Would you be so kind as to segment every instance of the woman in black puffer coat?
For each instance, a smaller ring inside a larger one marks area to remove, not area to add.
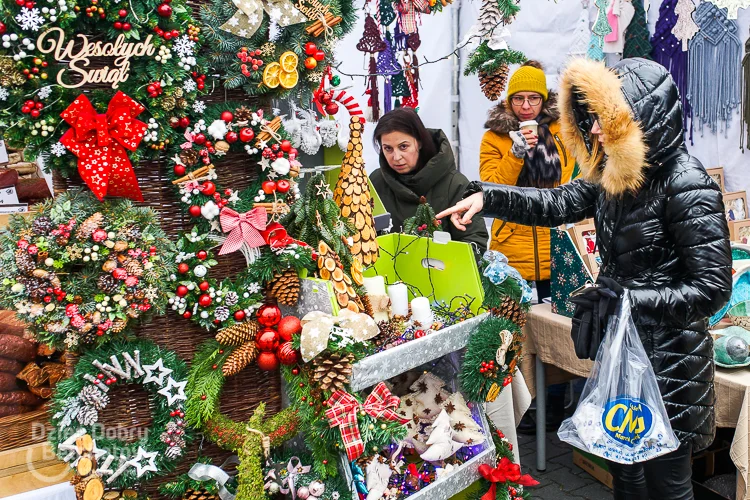
[[[602,262],[599,284],[618,294],[627,289],[638,334],[650,359],[673,430],[683,445],[676,451],[644,463],[631,465],[609,464],[613,474],[616,499],[652,498],[661,500],[692,499],[690,453],[706,448],[715,437],[712,339],[707,330],[707,319],[724,305],[731,295],[731,252],[721,193],[698,160],[690,156],[684,144],[681,106],[677,88],[665,67],[642,59],[626,59],[610,70],[600,63],[584,60],[573,61],[561,77],[559,102],[564,142],[572,151],[582,169],[583,179],[549,190],[474,183],[470,188],[477,192],[437,217],[449,215],[459,229],[469,223],[472,215],[483,206],[486,215],[525,225],[552,227],[594,217]],[[591,295],[579,304],[576,316],[580,316],[597,298]],[[576,348],[580,357],[588,357],[598,347]]]

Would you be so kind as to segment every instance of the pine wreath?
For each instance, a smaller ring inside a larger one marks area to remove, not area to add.
[[[101,0],[85,7],[71,0],[58,0],[48,6],[32,0],[24,3],[4,2],[0,10],[0,34],[3,38],[0,54],[4,74],[10,75],[0,80],[0,134],[12,148],[25,149],[25,157],[31,161],[44,154],[46,167],[60,172],[66,176],[86,166],[78,164],[87,155],[76,149],[82,147],[80,140],[71,149],[59,142],[73,124],[77,134],[74,139],[81,139],[97,130],[95,124],[61,119],[61,114],[84,95],[91,101],[91,113],[109,113],[106,129],[98,128],[112,143],[127,144],[123,150],[134,165],[145,155],[157,157],[166,144],[180,140],[179,132],[169,126],[170,118],[176,114],[185,114],[205,84],[204,61],[199,54],[203,40],[201,31],[185,1],[135,0],[126,4],[116,0]],[[120,116],[125,108],[132,119],[132,135],[119,131],[114,114]],[[124,173],[127,160],[119,156],[119,170]],[[110,54],[114,59],[106,62],[98,53]],[[128,99],[117,99],[121,91]],[[80,43],[85,36],[86,46]]]
[[[114,342],[86,354],[78,362],[73,376],[59,383],[52,400],[51,423],[57,432],[50,433],[49,440],[58,457],[72,466],[77,461],[76,439],[85,434],[92,436],[95,443],[96,471],[108,487],[126,488],[172,470],[174,464],[182,455],[191,432],[184,422],[184,407],[187,372],[186,365],[174,352],[164,349],[149,341],[137,340],[125,343]],[[148,432],[134,442],[127,442],[101,430],[100,424],[115,427],[115,422],[99,422],[99,413],[109,404],[110,396],[120,385],[139,384],[151,395],[152,424]]]
[[[0,296],[0,303],[5,309],[15,310],[21,320],[27,323],[39,342],[74,351],[87,343],[101,344],[130,329],[133,324],[154,313],[163,313],[167,304],[168,279],[174,267],[174,247],[159,227],[157,215],[150,209],[134,207],[128,200],[98,202],[91,193],[73,190],[35,207],[34,217],[11,216],[8,230],[0,233]]]

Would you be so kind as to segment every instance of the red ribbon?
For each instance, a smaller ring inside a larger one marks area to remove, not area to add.
[[[325,413],[331,427],[339,426],[349,460],[355,460],[364,453],[364,447],[357,421],[357,413],[362,410],[374,418],[397,422],[403,424],[409,421],[393,411],[400,405],[400,399],[396,396],[392,395],[384,383],[380,382],[370,394],[362,405],[350,394],[342,390],[337,390],[326,403],[329,407]]]
[[[222,255],[236,251],[240,249],[244,243],[251,248],[255,248],[265,245],[266,241],[261,232],[267,229],[267,213],[265,208],[259,207],[247,212],[241,214],[225,206],[220,213],[220,221],[222,230],[226,233],[229,233],[218,255]]]
[[[481,497],[481,500],[496,500],[496,491],[498,483],[509,483],[518,484],[524,486],[535,486],[540,483],[527,474],[523,476],[519,465],[514,463],[506,457],[503,457],[494,469],[486,464],[480,465],[478,470],[481,476],[492,483],[491,489]]]
[[[72,127],[61,137],[60,142],[78,158],[78,171],[82,178],[100,201],[106,196],[124,197],[143,202],[143,197],[131,163],[126,150],[135,151],[147,130],[147,124],[134,118],[144,111],[146,108],[119,90],[109,103],[106,114],[98,114],[85,94],[80,94],[60,116]]]
[[[307,247],[308,245],[304,242],[295,239],[289,236],[285,228],[277,222],[271,222],[264,231],[260,231],[260,233],[264,239],[266,244],[275,249],[282,248],[292,244],[296,244],[302,247]]]

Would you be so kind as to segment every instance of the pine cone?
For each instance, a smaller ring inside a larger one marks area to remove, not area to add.
[[[369,296],[365,295],[361,297],[360,297],[362,301],[364,310],[365,311],[363,312],[369,316],[374,318],[374,313],[371,302],[370,301]]]
[[[296,305],[299,297],[300,287],[300,282],[299,277],[295,269],[289,268],[282,272],[276,274],[269,288],[269,293],[271,297],[275,297],[279,304],[292,307]]]
[[[99,228],[104,219],[103,215],[99,212],[96,212],[85,220],[79,227],[76,233],[76,238],[83,240],[89,238],[93,233],[93,232]]]
[[[179,153],[179,157],[181,161],[185,164],[185,166],[191,167],[197,164],[200,158],[200,155],[198,151],[193,149],[186,149]]]
[[[46,235],[52,230],[53,226],[53,222],[49,217],[45,216],[40,216],[35,219],[32,224],[32,230],[37,234],[42,235]]]
[[[209,493],[203,489],[196,490],[192,489],[188,489],[183,496],[183,500],[219,500],[219,496]]]
[[[245,106],[241,106],[235,109],[234,116],[236,121],[247,121],[251,120],[252,116],[252,111]]]
[[[237,374],[249,364],[255,360],[258,354],[258,350],[254,341],[249,341],[234,350],[227,358],[222,367],[222,374],[226,377]]]
[[[83,406],[78,413],[76,418],[82,425],[86,426],[94,424],[98,421],[98,412],[95,408],[88,406]]]
[[[524,327],[527,321],[527,314],[523,310],[520,304],[510,297],[505,297],[500,307],[496,312],[500,316],[509,320],[517,324],[520,328]]]
[[[22,249],[17,249],[15,255],[15,259],[18,270],[24,274],[30,275],[36,268],[36,266],[33,259],[28,252]]]
[[[240,346],[255,339],[256,335],[261,326],[255,321],[253,320],[242,323],[237,323],[229,327],[223,329],[218,332],[216,336],[216,340],[223,345],[236,346]]]
[[[80,392],[78,397],[81,404],[92,407],[98,410],[105,408],[109,402],[109,396],[101,390],[93,385],[86,385]]]
[[[24,285],[26,293],[28,294],[31,299],[42,299],[47,293],[48,283],[44,280],[31,276],[21,276],[17,278],[18,282]]]
[[[16,67],[16,63],[9,57],[0,57],[0,86],[5,87],[10,87],[23,85],[28,80]]]
[[[118,239],[129,240],[135,240],[141,238],[142,233],[139,227],[133,226],[129,226],[118,231]]]
[[[348,354],[342,357],[339,353],[333,353],[316,357],[313,362],[315,366],[315,370],[313,374],[313,381],[324,391],[334,391],[337,389],[345,390],[346,386],[350,380],[349,378],[352,372],[352,363],[354,360],[354,354]]]
[[[102,274],[99,278],[97,284],[99,289],[108,294],[113,294],[119,291],[120,289],[121,282],[115,278],[110,274]]]
[[[96,343],[97,333],[95,329],[91,329],[86,332],[79,335],[79,342],[82,344],[88,344],[90,345]]]
[[[174,90],[174,92],[173,94],[175,98],[181,98],[184,96],[184,92],[182,88],[178,87]]]
[[[507,82],[509,69],[507,65],[503,64],[491,74],[480,70],[479,75],[480,85],[487,98],[493,101],[497,100],[505,89]]]
[[[170,111],[174,109],[177,103],[177,100],[172,96],[168,96],[164,98],[163,97],[161,104],[162,109],[166,111]]]
[[[112,333],[116,333],[114,334],[120,333],[124,330],[127,325],[127,319],[117,319],[115,320],[114,320],[112,325],[109,331]]]
[[[123,267],[125,268],[129,275],[140,277],[143,275],[143,268],[141,264],[136,259],[128,258],[123,263]]]

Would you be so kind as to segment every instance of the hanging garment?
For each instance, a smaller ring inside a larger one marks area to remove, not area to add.
[[[604,39],[603,53],[611,53],[622,54],[624,49],[625,41],[625,33],[632,20],[636,10],[630,0],[613,0],[611,6],[612,11],[617,21],[616,26],[613,26],[613,32]]]

